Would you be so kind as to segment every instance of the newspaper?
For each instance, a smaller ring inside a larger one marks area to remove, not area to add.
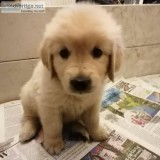
[[[150,75],[141,77],[141,81],[142,80],[148,84],[149,84],[155,89],[156,89],[160,90],[160,74],[155,74],[157,75]]]
[[[160,155],[160,102],[159,104],[160,96],[160,92],[155,91],[142,87],[139,85],[132,84],[125,80],[120,80],[117,82],[111,87],[106,90],[105,91],[104,97],[102,101],[103,110],[100,116],[105,118],[108,126],[109,124],[112,129],[116,128],[116,130],[120,130],[120,133],[125,132],[123,133],[129,137],[131,134],[130,139],[131,139],[136,136],[137,142],[141,144],[145,144],[143,146],[147,147],[152,151]],[[132,140],[136,141],[135,138]]]
[[[105,141],[100,143],[96,142],[80,141],[75,140],[70,137],[65,135],[65,149],[58,155],[51,155],[45,151],[42,144],[43,138],[43,131],[40,132],[36,139],[24,144],[19,143],[18,135],[20,130],[23,111],[20,101],[15,101],[3,104],[0,105],[0,119],[1,117],[0,126],[0,159],[13,160],[51,160],[49,159],[58,160],[96,160],[94,159],[103,160],[160,160],[160,96],[159,89],[151,85],[146,81],[142,79],[133,78],[128,80],[123,78],[113,83],[107,83],[102,100],[102,110],[100,114],[101,121],[102,125],[108,129],[110,133],[108,139]]]
[[[100,143],[92,150],[86,155],[81,159],[84,160],[103,160],[101,159],[110,160],[114,159],[119,160],[158,160],[160,157],[148,150],[142,146],[128,139],[124,136],[115,131],[113,131],[110,135],[107,141],[102,142]]]
[[[10,147],[19,142],[19,136],[18,136],[21,126],[21,122],[23,114],[23,111],[22,106],[19,100],[15,101],[9,102],[8,103],[0,104],[0,151],[2,151]]]

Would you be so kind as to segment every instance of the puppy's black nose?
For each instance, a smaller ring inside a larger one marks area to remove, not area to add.
[[[80,92],[84,92],[90,89],[91,85],[91,81],[90,78],[82,76],[77,76],[79,77],[76,77],[70,81],[71,87],[73,90]]]

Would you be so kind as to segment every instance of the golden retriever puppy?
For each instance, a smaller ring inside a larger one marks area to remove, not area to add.
[[[21,93],[21,99],[24,110],[24,124],[20,136],[20,141],[26,141],[34,137],[39,127],[39,123],[41,123],[44,133],[44,140],[43,144],[45,149],[52,154],[58,154],[64,147],[64,143],[62,137],[62,133],[63,124],[75,121],[81,121],[92,139],[96,141],[101,141],[107,139],[107,133],[99,123],[99,118],[100,102],[103,91],[104,81],[108,76],[113,82],[114,76],[114,72],[119,69],[122,55],[122,47],[121,28],[116,23],[110,14],[108,13],[99,6],[93,5],[83,5],[81,4],[62,9],[63,10],[58,11],[46,28],[40,50],[41,59],[36,67],[30,80],[23,86]]]

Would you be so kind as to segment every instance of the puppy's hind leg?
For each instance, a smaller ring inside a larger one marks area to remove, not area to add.
[[[23,107],[24,113],[23,120],[23,124],[22,128],[20,132],[19,139],[22,142],[24,142],[29,140],[35,136],[38,132],[41,126],[40,123],[40,119],[39,121],[37,110],[37,106],[35,102],[34,98],[30,97],[26,89],[30,87],[24,87],[21,94],[21,102]]]
[[[29,141],[30,140],[35,137],[38,132],[40,128],[40,123],[38,118],[34,117],[29,117],[25,116],[23,122],[24,120],[23,126],[20,132],[19,139],[21,142]]]

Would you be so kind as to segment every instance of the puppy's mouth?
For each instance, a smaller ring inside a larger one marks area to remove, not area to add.
[[[92,82],[90,78],[83,76],[77,76],[70,80],[70,88],[72,92],[73,93],[80,94],[84,94],[91,93],[93,89],[92,84]]]

